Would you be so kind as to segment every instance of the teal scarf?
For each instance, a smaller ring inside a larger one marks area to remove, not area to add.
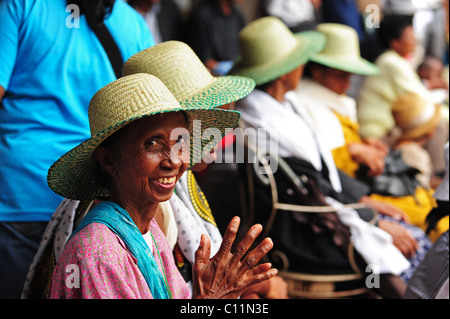
[[[127,212],[116,203],[106,201],[98,204],[86,215],[77,229],[72,233],[71,238],[76,233],[89,224],[95,222],[104,224],[120,237],[124,242],[131,253],[137,260],[137,264],[147,283],[152,294],[155,299],[169,299],[169,293],[162,275],[159,269],[152,253],[139,230]]]

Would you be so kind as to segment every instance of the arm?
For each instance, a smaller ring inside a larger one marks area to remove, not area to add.
[[[241,297],[243,299],[288,299],[288,285],[281,276],[276,276],[272,278],[255,285],[246,290]]]
[[[409,217],[404,211],[389,203],[374,200],[368,196],[362,196],[359,201],[360,203],[364,203],[372,208],[382,215],[389,216],[397,220],[402,221],[408,223],[410,222]]]
[[[0,103],[1,101],[2,100],[5,93],[5,89],[0,85]]]
[[[369,169],[369,176],[377,176],[383,173],[384,168],[385,164],[384,160],[385,154],[377,149],[369,145],[362,143],[355,143],[347,145],[352,158],[357,163],[366,165]]]
[[[380,219],[378,222],[378,227],[392,236],[393,243],[402,253],[408,259],[415,255],[419,247],[419,245],[417,241],[409,231],[399,223]],[[381,214],[386,215],[401,221],[408,222],[408,217],[403,211],[388,203],[376,201],[367,196],[363,196],[359,202],[364,203],[376,210]]]
[[[385,142],[378,138],[370,137],[363,139],[363,143],[364,143],[373,147],[377,149],[384,154],[385,157],[389,152],[389,147]]]
[[[378,224],[379,228],[385,231],[392,236],[393,244],[401,251],[404,256],[408,259],[414,256],[419,248],[419,245],[417,241],[409,231],[401,225],[397,223],[385,220],[379,220]]]

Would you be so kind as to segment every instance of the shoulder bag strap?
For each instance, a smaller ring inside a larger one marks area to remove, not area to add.
[[[123,60],[122,55],[117,45],[106,26],[104,23],[99,24],[94,27],[91,27],[94,32],[95,33],[106,52],[113,68],[115,74],[117,78],[121,78],[122,72]]]

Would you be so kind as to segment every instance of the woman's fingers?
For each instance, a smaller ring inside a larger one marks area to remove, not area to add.
[[[235,251],[234,256],[231,262],[231,264],[240,262],[243,256],[245,255],[256,239],[259,236],[263,229],[261,225],[258,224],[251,227],[245,236],[242,240],[237,246]]]
[[[195,253],[195,265],[197,266],[201,264],[205,264],[209,263],[210,259],[211,249],[211,243],[208,237],[209,236],[207,236],[203,234],[201,237],[200,243],[199,247]]]
[[[240,218],[238,217],[234,217],[229,224],[227,228],[223,237],[222,243],[220,248],[216,255],[217,259],[220,259],[227,258],[229,255],[238,231],[240,223]]]
[[[252,268],[256,266],[259,262],[273,247],[273,241],[269,238],[265,238],[257,247],[247,254],[247,255],[243,261],[242,265],[243,269],[241,270],[245,271]]]
[[[253,269],[247,270],[247,277],[248,277],[246,281],[247,287],[254,285],[263,281],[268,280],[274,277],[278,274],[278,270],[274,268],[270,268],[273,266],[269,263],[265,263],[252,268]]]

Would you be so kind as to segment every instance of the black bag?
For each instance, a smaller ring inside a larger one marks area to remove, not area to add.
[[[353,251],[350,239],[351,235],[349,229],[339,219],[336,212],[309,213],[289,211],[279,209],[276,214],[268,234],[275,244],[270,257],[270,262],[277,268],[289,271],[316,274],[346,274],[355,272],[349,261],[349,251]],[[279,202],[293,205],[316,206],[329,206],[324,199],[323,187],[332,191],[332,187],[310,163],[297,159],[279,160],[290,168],[290,174],[295,174],[301,182],[301,186],[293,184],[293,176],[289,176],[281,165],[274,175],[276,182]],[[257,177],[253,176],[254,182],[255,221],[265,226],[270,218],[270,213],[272,205],[272,200],[269,187],[259,181]]]
[[[385,196],[393,196],[397,197],[410,196],[414,196],[416,189],[420,184],[416,178],[417,174],[421,172],[417,169],[406,164],[402,158],[401,151],[391,150],[385,158],[385,168],[381,176],[371,177],[367,176],[367,171],[365,167],[361,167],[357,172],[357,177],[368,185],[373,193]]]

